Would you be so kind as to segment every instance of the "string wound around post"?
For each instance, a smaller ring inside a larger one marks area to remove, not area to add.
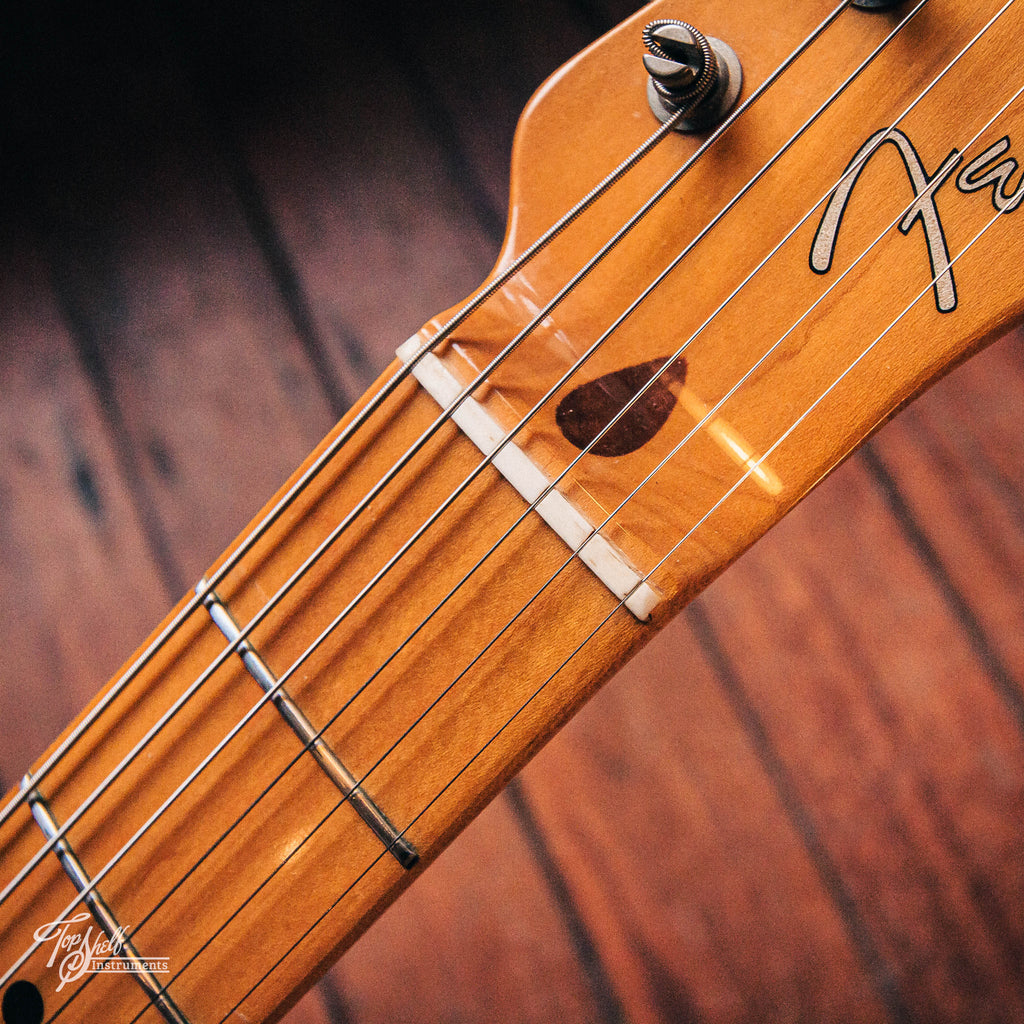
[[[736,53],[723,41],[705,36],[690,24],[678,20],[658,20],[650,23],[643,29],[643,42],[649,52],[642,58],[648,74],[647,95],[652,112],[663,123],[675,118],[674,129],[683,132],[705,131],[721,123],[736,104],[742,85],[742,69]]]

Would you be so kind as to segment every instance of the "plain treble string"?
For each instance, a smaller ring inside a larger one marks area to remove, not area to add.
[[[524,511],[521,515],[449,592],[428,615],[385,660],[374,672],[353,694],[345,703],[325,724],[317,733],[313,741],[321,737],[327,729],[331,727],[353,702],[401,652],[419,633],[429,622],[436,613],[445,605],[510,535],[529,515],[573,468],[579,460],[585,456],[601,439],[608,431],[612,429],[622,416],[628,413],[629,409],[639,400],[650,385],[644,387],[615,417],[612,421],[605,426],[589,445],[578,454],[573,460]],[[293,761],[289,763],[258,797],[242,813],[203,856],[200,860],[172,889],[140,923],[138,927],[142,926],[150,916],[158,910],[162,904],[187,878],[217,846],[225,838],[233,831],[274,785],[283,778],[292,765],[301,757],[301,752]],[[526,416],[522,422],[509,434],[492,454],[490,458],[493,459],[500,451],[516,434],[525,424],[567,380],[596,347],[603,343],[613,330],[619,326],[627,314],[624,314],[609,330],[602,335],[594,345],[549,391]],[[306,657],[313,652],[326,635],[350,612],[354,604],[359,600],[359,596],[325,629],[320,638],[312,643],[305,653],[299,656],[299,660],[288,669],[285,676],[279,681],[282,685],[287,681],[287,677],[298,668]],[[796,230],[802,224],[810,217],[829,193],[826,193],[812,209],[786,237],[762,262],[750,276],[752,277]],[[487,463],[480,465],[474,473],[446,503],[440,511],[444,510],[464,488],[479,472]],[[601,530],[603,525],[593,529],[570,557],[569,562],[593,535]],[[720,406],[716,406],[697,425],[698,430],[715,413]],[[771,164],[769,164],[752,180],[751,184],[758,179]],[[378,575],[377,580],[388,569],[387,565]],[[710,321],[710,317],[697,333],[704,329]],[[367,588],[372,587],[374,580],[367,584]],[[691,341],[698,335],[694,334],[689,341]],[[921,0],[919,7],[927,0]],[[309,749],[308,743],[303,749]],[[405,549],[397,553],[401,555]],[[723,308],[724,304],[714,315]],[[884,42],[879,49],[885,46]],[[676,357],[670,357],[670,361]],[[426,525],[433,521],[433,518]],[[627,313],[632,311],[632,307]]]
[[[773,449],[774,451],[774,447],[778,445],[773,445]],[[767,457],[767,454],[764,458],[763,456],[762,459]],[[848,270],[847,272],[849,272]],[[940,77],[941,77],[941,76],[940,75]],[[1009,105],[1009,104],[1008,103],[1008,105]],[[983,130],[984,130],[984,129],[983,128]],[[976,137],[977,137],[977,136],[976,135]],[[970,143],[969,142],[969,144],[970,144]],[[927,289],[926,290],[927,292]],[[805,313],[805,315],[806,315],[806,314]],[[741,481],[740,480],[740,482],[741,482]],[[709,512],[709,514],[710,514],[710,513]],[[638,585],[639,587],[639,584]],[[271,784],[272,784],[272,783],[271,782]]]
[[[74,728],[37,770],[27,774],[25,784],[0,812],[0,827],[26,801],[26,795],[47,777],[86,732],[216,587],[365,423],[409,376],[420,359],[439,345],[475,310],[516,275],[671,132],[687,112],[684,108],[674,114],[617,167],[457,312],[430,340],[416,357],[393,374],[250,532],[209,578],[202,590],[194,592],[179,611]]]
[[[750,97],[746,104],[742,108],[736,112],[736,116],[749,106],[766,87],[787,67],[795,60],[797,55],[803,51],[811,40],[809,39],[790,57],[785,64],[781,66],[779,70],[769,80],[763,84],[762,88],[756,93]],[[824,29],[838,14],[841,10],[848,6],[848,3],[843,3],[820,27],[814,35],[820,34]],[[727,128],[730,123],[732,123],[732,119],[722,126],[719,132],[705,143],[701,151],[705,149],[713,142],[715,137]],[[69,819],[65,824],[62,831],[65,831],[73,823]],[[93,888],[100,881],[99,876],[93,880]],[[255,622],[249,624],[250,631],[255,626]],[[61,837],[57,836],[51,842],[56,842]],[[174,711],[181,706],[180,703],[175,706]],[[208,590],[212,588],[212,584],[206,588]],[[34,777],[39,778],[42,776],[38,774]],[[674,180],[678,180],[678,172]],[[236,640],[236,644],[241,641],[240,637],[238,642]],[[85,893],[80,895],[84,897]],[[226,655],[228,652],[225,652],[225,657]],[[221,662],[222,664],[223,659],[222,657]],[[814,39],[814,36],[810,37]],[[16,966],[12,971],[16,969]],[[661,193],[663,194],[665,190]]]
[[[605,432],[608,428],[609,430],[611,425],[609,423],[608,427],[605,428]],[[282,684],[284,681],[285,680],[282,680]],[[273,784],[272,782],[271,785]],[[549,489],[550,489],[550,488],[549,487]],[[290,671],[291,671],[291,670],[290,669]],[[98,881],[98,880],[97,879],[97,881]]]
[[[370,492],[305,562],[300,568],[268,602],[240,633],[239,637],[225,648],[212,665],[186,691],[116,767],[92,794],[76,809],[30,861],[0,893],[0,904],[11,893],[38,864],[45,855],[81,817],[95,801],[166,725],[212,674],[216,669],[220,667],[245,639],[270,612],[305,571],[314,563],[333,541],[341,534],[425,444],[441,426],[449,420],[455,409],[485,380],[487,375],[511,352],[513,346],[517,345],[547,316],[554,304],[550,303],[535,318],[528,327],[471,382],[454,402],[442,412],[432,426]],[[767,89],[849,5],[852,0],[844,0],[786,60],[730,116],[668,180],[651,199],[647,201],[627,224],[626,228],[620,230],[592,260],[586,269],[587,273],[616,245],[625,237],[626,232],[638,223],[712,144],[744,111],[764,93]],[[609,184],[601,183],[591,195],[604,192],[610,186],[612,179],[617,180],[626,169],[625,164],[633,165],[640,156],[651,148],[655,139],[659,140],[664,137],[665,124],[605,181]],[[267,700],[271,699],[275,690],[263,695],[257,704],[239,725],[244,725],[249,719]],[[567,224],[581,212],[582,202],[562,220]],[[34,784],[34,780],[42,778],[41,771],[26,780],[25,792]],[[440,332],[429,344],[427,349],[420,353],[420,357],[442,340]],[[194,600],[198,601],[212,589],[212,582],[199,593]],[[555,229],[551,229],[543,238],[549,241],[553,238]],[[459,314],[450,323],[452,330],[463,314]],[[575,287],[585,274],[580,273],[573,279]],[[556,298],[559,303],[567,292],[564,288],[562,293]],[[532,247],[528,252],[535,254],[540,248]],[[213,756],[204,760],[201,767],[209,763]],[[590,195],[583,202],[591,202]],[[99,881],[98,877],[93,880],[94,885]],[[24,793],[19,795],[19,799],[24,799]],[[411,370],[414,360],[407,368]],[[442,331],[450,330],[447,325]],[[466,306],[466,316],[470,309]],[[223,748],[219,743],[217,750]],[[482,302],[482,296],[476,297]],[[216,578],[220,578],[219,571]]]
[[[940,275],[934,275],[931,280],[890,324],[842,373],[782,435],[744,472],[740,478],[661,560],[635,584],[631,591],[619,600],[611,610],[467,763],[402,830],[401,837],[416,823],[529,706],[572,660],[607,624],[636,590],[647,582],[678,549],[788,438],[813,411],[908,313],[923,298],[929,293]],[[225,1024],[239,1008],[278,968],[364,878],[387,853],[386,849],[378,853],[371,862],[222,1017],[217,1024]],[[976,244],[1005,211],[1005,207],[998,211],[964,248],[943,270],[950,268]],[[128,1024],[135,1024],[142,1017],[141,1012]]]
[[[711,410],[711,412],[707,414],[707,415],[703,421],[701,422],[706,422],[706,420],[713,416],[717,409],[721,407],[722,404],[729,398],[731,394],[735,393],[741,383],[754,371],[752,370],[751,370],[744,376],[743,380],[740,381],[721,401],[718,406],[715,407],[715,409]],[[966,47],[964,49],[958,57],[954,59],[955,60],[948,65],[947,66],[946,70],[939,74],[933,81],[929,86],[928,89],[931,89],[933,86],[934,88],[935,83],[938,82],[949,69],[949,68],[953,66],[959,58],[970,46],[974,44],[972,43],[978,39],[976,38],[980,38],[980,35],[983,33],[979,33],[971,43]],[[861,255],[856,262],[859,262],[861,258],[862,260],[868,251],[883,237],[884,237],[888,230],[890,230],[892,226],[896,223],[897,223],[900,218],[899,217],[892,223],[894,224],[889,225],[889,228],[888,228],[879,235],[874,244],[873,242],[871,247],[870,245],[865,252],[866,253],[861,254]],[[781,339],[780,338],[780,342],[775,345],[773,345],[769,352],[764,355],[761,360],[759,360],[758,364],[755,365],[754,369],[756,369],[756,366],[761,364],[759,363],[763,362],[765,358],[766,359],[769,354],[770,356],[771,351],[774,351],[775,348],[777,348],[778,344],[781,343]],[[685,438],[684,438],[682,442],[681,441],[674,450],[672,454],[676,454],[674,453],[679,450],[686,442],[687,441],[689,436],[692,436],[692,434]],[[810,310],[808,310],[807,313],[803,314],[799,320],[798,319],[797,324],[794,324],[794,327],[789,330],[792,331],[797,325],[803,319],[809,314]],[[918,102],[919,102],[921,98],[927,93],[927,89],[925,93],[922,93],[922,97],[921,97],[920,97],[913,103],[911,105],[908,109],[908,111]],[[160,904],[159,903],[155,909],[154,907],[154,911],[151,911],[150,915],[147,915],[147,917],[142,923],[144,924],[146,919],[147,921],[151,915],[158,909]],[[852,268],[851,266],[842,276],[845,277],[852,269]],[[823,295],[815,304],[815,307],[824,297]],[[611,428],[612,424],[609,424],[605,429],[605,432],[606,430]],[[971,140],[971,141],[967,143],[968,146],[973,143],[974,139]],[[1009,105],[1009,102],[1012,102],[1012,98],[1004,107],[1003,109],[1005,110],[1005,107]],[[820,200],[819,202],[814,208],[815,210],[820,204]],[[345,801],[339,801],[338,807],[339,806]],[[826,293],[826,296],[832,289],[831,287]],[[804,220],[806,220],[808,215],[809,217],[810,215],[810,213],[809,214],[805,216]],[[994,17],[990,23],[990,24],[996,20]],[[989,124],[993,123],[991,122],[996,118],[994,118],[990,120]],[[976,139],[979,136],[976,134],[974,138]],[[906,111],[905,110],[904,115],[900,115],[902,116],[900,117],[905,116]],[[983,128],[979,131],[983,131],[986,129],[984,128]],[[328,817],[331,815],[329,814],[334,812],[333,811],[331,812],[329,812]],[[986,31],[983,28],[982,32]],[[837,280],[836,284],[840,283]],[[599,527],[595,529],[599,529],[598,530],[602,527]],[[698,424],[698,429],[700,426],[700,424]],[[790,333],[788,330],[787,335]],[[612,515],[616,514],[617,513],[612,513]],[[380,762],[381,761],[378,761],[378,766]],[[1010,4],[1005,5],[1008,7],[1009,5]],[[642,484],[639,486],[643,486],[643,482]],[[620,505],[620,508],[624,506]],[[571,556],[569,560],[570,562],[571,560]],[[364,776],[364,781],[366,777],[366,776]],[[275,783],[271,783],[271,787],[273,784]],[[997,113],[996,117],[999,116]],[[1003,10],[1007,9],[1005,8],[1005,6]],[[814,307],[812,306],[811,308],[813,309]],[[596,443],[596,438],[594,443]],[[656,470],[654,472],[657,472],[657,468]],[[628,501],[629,499],[627,498],[626,500]],[[370,773],[368,771],[367,775]],[[835,285],[831,286],[834,287],[835,287]],[[661,464],[664,465],[664,462]],[[639,490],[639,487],[636,489]],[[261,888],[262,888],[262,886],[258,887]],[[812,210],[811,212],[813,212],[813,208]],[[998,112],[1001,113],[1002,111]],[[898,123],[898,120],[897,122],[894,123]],[[669,459],[671,456],[670,454]],[[277,777],[280,778],[281,776]],[[998,16],[999,15],[995,16],[998,17]],[[980,132],[978,133],[979,135],[980,133]],[[792,234],[792,233],[793,232],[789,233]],[[667,461],[667,460],[668,459],[664,460]],[[568,564],[568,563],[569,562],[565,563]],[[383,759],[384,758],[380,759],[383,760]],[[206,946],[202,947],[205,948],[205,947]],[[827,192],[826,195],[827,197]],[[803,222],[802,220],[801,223]],[[652,474],[653,477],[653,472]],[[624,502],[623,505],[625,504]],[[461,674],[460,677],[461,679]],[[371,771],[373,770],[372,768]],[[244,813],[243,816],[244,818]]]
[[[394,374],[363,407],[215,572],[196,589],[183,607],[35,772],[26,774],[21,788],[0,813],[0,826],[24,803],[30,793],[55,767],[118,696],[243,557],[381,405],[406,380],[420,360],[442,343],[476,308],[516,274],[670,133],[687,111],[683,108],[668,120],[614,170],[443,326],[417,355]],[[153,736],[147,734],[102,784],[104,790],[130,763],[241,644],[350,523],[346,522],[323,542],[224,651],[154,727]],[[479,382],[474,382],[449,411],[445,409],[421,441],[424,445]],[[0,893],[1,904],[38,863],[34,858]],[[77,819],[68,818],[36,856],[42,857],[58,842]],[[391,471],[395,475],[415,455],[407,452],[401,465]],[[381,491],[392,476],[377,483]],[[91,796],[75,812],[88,808]],[[363,499],[367,505],[379,491]]]

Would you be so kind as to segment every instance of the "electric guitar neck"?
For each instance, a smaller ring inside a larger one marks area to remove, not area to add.
[[[1023,86],[1015,81],[1024,11],[1001,1],[792,5],[663,0],[643,10],[567,63],[527,106],[514,143],[509,227],[497,266],[478,291],[396,346],[392,364],[5,801],[0,812],[0,975],[6,1024],[105,1019],[202,1023],[275,1020],[336,960],[607,678],[903,405],[1022,316],[1024,284],[1016,153],[1024,134]]]

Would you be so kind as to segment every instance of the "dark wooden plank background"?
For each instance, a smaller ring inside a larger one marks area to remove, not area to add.
[[[292,1014],[292,1023],[399,1021],[1024,1021],[1024,699],[1022,337],[1013,334],[968,364],[885,430],[719,582],[589,706]],[[631,10],[630,0],[503,0],[489,4],[292,4],[161,3],[94,10],[50,0],[0,15],[0,91],[5,129],[0,175],[0,617],[0,770],[6,788],[82,705],[423,321],[469,292],[488,270],[502,235],[507,155],[518,110],[548,72]]]

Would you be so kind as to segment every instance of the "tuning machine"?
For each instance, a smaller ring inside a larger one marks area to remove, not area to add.
[[[685,132],[704,131],[720,123],[735,106],[742,84],[742,69],[736,53],[723,41],[704,35],[691,25],[680,20],[658,20],[648,24],[643,30],[643,41],[648,51],[643,60],[648,73],[647,94],[651,110],[660,121],[665,122],[684,111],[673,128]]]

